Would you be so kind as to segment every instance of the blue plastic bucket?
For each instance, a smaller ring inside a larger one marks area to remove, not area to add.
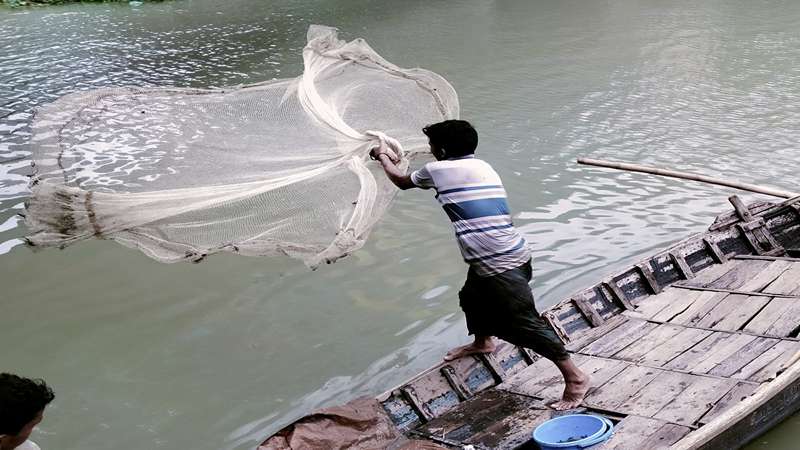
[[[562,416],[549,420],[539,425],[533,432],[532,437],[542,450],[579,450],[605,441],[610,438],[613,432],[613,425],[607,418],[585,414],[575,414]]]

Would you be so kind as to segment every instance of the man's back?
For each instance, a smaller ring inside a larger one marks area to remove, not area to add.
[[[453,224],[463,258],[479,275],[486,276],[502,272],[520,265],[531,259],[525,241],[514,228],[505,190],[499,176],[489,164],[472,156],[467,156],[428,163],[421,169],[411,174],[411,181],[417,186],[424,188],[434,188],[437,192],[436,197]]]

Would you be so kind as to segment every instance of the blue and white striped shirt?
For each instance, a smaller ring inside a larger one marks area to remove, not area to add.
[[[531,258],[526,242],[514,228],[507,200],[506,193],[499,176],[489,164],[472,156],[429,163],[411,174],[411,181],[417,186],[423,188],[434,188],[437,192],[436,197],[452,222],[463,259],[481,276],[490,276],[520,266]]]

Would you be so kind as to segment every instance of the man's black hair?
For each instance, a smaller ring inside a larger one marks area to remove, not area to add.
[[[13,436],[18,434],[27,424],[36,418],[37,414],[45,408],[54,398],[54,394],[51,388],[41,379],[30,379],[7,373],[0,373],[0,434]]]
[[[422,131],[429,139],[431,144],[435,147],[444,152],[446,158],[452,158],[461,157],[474,154],[476,148],[478,143],[478,135],[476,131],[469,122],[462,120],[448,120],[437,123],[424,127]]]

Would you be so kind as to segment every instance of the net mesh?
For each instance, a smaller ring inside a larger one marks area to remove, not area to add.
[[[221,250],[250,255],[284,254],[304,260],[310,267],[333,261],[359,248],[389,205],[396,191],[377,164],[369,162],[368,152],[385,134],[403,144],[399,166],[406,169],[411,158],[427,149],[427,140],[420,131],[424,125],[459,116],[456,92],[442,77],[422,69],[402,69],[381,58],[364,40],[340,41],[334,28],[311,25],[303,52],[304,70],[302,76],[227,89],[144,89],[131,87],[95,90],[68,95],[37,110],[33,125],[32,144],[35,172],[32,181],[32,195],[26,205],[26,222],[32,233],[26,238],[33,247],[63,247],[91,237],[112,239],[162,262],[196,261]]]

